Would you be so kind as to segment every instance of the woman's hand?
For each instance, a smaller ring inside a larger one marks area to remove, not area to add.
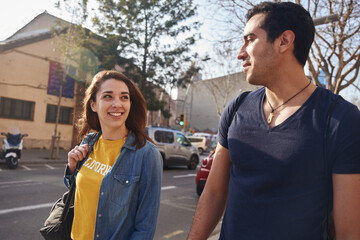
[[[89,150],[89,145],[87,144],[83,144],[85,145],[75,146],[68,154],[68,161],[69,171],[71,175],[74,171],[75,171],[77,163],[85,158]]]

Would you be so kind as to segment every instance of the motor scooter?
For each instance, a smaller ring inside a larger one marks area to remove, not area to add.
[[[1,132],[1,136],[2,135],[7,137],[3,140],[2,151],[0,157],[3,160],[5,160],[6,164],[9,169],[16,169],[18,165],[18,162],[21,157],[21,153],[23,146],[23,141],[22,139],[27,136],[29,135],[27,134],[23,134],[17,133],[17,134]]]

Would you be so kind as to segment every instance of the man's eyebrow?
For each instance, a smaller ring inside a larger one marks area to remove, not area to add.
[[[244,34],[243,39],[247,39],[249,36],[253,37],[257,36],[253,33],[250,33],[245,35]]]

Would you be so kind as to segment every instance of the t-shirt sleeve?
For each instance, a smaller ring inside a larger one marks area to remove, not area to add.
[[[360,173],[360,112],[356,106],[352,105],[346,108],[346,112],[341,119],[337,119],[335,114],[335,121],[339,121],[339,125],[334,137],[335,143],[331,146],[333,147],[332,151],[334,159],[333,169],[332,173],[345,174],[349,174]]]
[[[236,111],[236,109],[234,109],[236,104],[235,104],[238,99],[239,98],[236,98],[229,103],[224,110],[220,119],[218,134],[218,141],[220,145],[226,148],[228,148],[228,140],[227,142],[228,130],[232,119],[230,119],[232,115],[233,111]]]

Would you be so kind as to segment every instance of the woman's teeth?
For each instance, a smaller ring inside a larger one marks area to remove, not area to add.
[[[121,115],[121,113],[108,113],[112,116],[116,116],[116,117]]]

